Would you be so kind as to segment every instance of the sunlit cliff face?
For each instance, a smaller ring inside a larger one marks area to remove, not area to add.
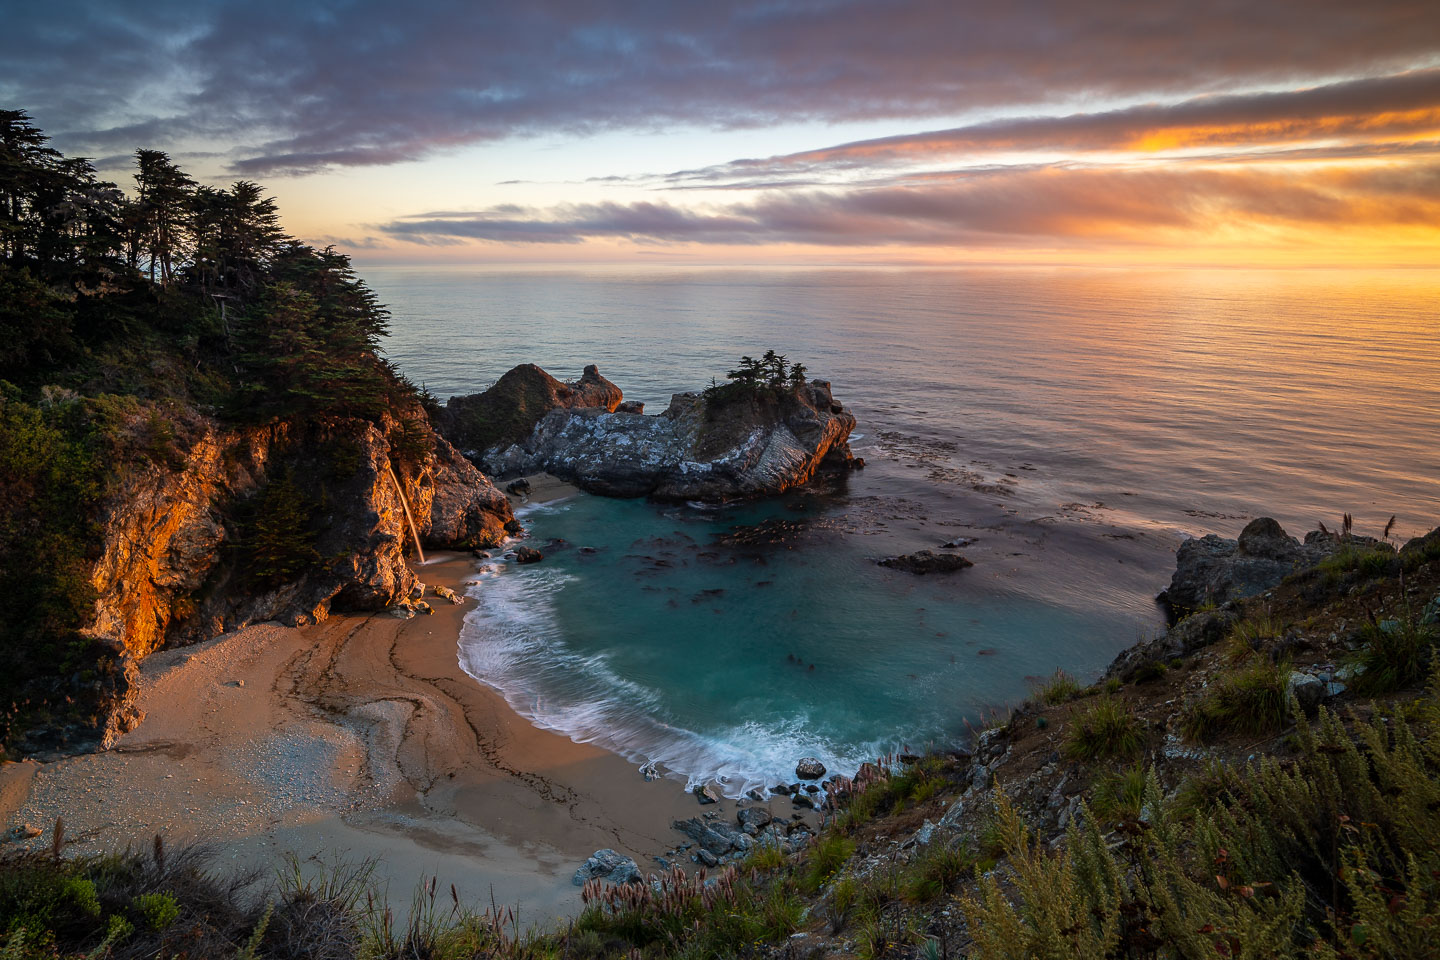
[[[124,181],[128,152],[137,145],[167,148],[191,171],[211,179],[261,178],[289,212],[289,230],[373,261],[852,263],[1016,262],[1440,266],[1440,21],[1430,3],[1398,0],[1362,5],[1335,0],[1197,5],[1170,0],[975,5],[939,0],[825,0],[688,6],[638,3],[607,11],[559,0],[506,9],[365,0],[305,4],[216,2],[172,19],[97,6],[82,18],[51,7],[19,14],[0,45],[0,96],[32,113],[65,150],[98,156],[105,172]]]

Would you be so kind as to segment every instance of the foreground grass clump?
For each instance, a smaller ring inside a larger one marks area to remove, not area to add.
[[[801,888],[807,892],[814,892],[830,881],[853,853],[855,849],[855,842],[838,832],[827,832],[810,846],[804,871],[800,879]]]
[[[254,935],[263,913],[240,892],[256,878],[243,872],[222,878],[210,871],[204,854],[196,849],[169,852],[158,840],[150,854],[128,852],[96,857],[62,858],[63,828],[57,821],[55,848],[44,852],[12,851],[0,858],[0,957],[21,959],[65,957],[235,956]]]
[[[1416,617],[1409,617],[1366,624],[1360,631],[1359,639],[1363,646],[1350,658],[1350,664],[1358,670],[1353,682],[1358,693],[1371,696],[1389,693],[1419,684],[1429,672],[1440,637],[1440,630],[1434,625],[1421,623]]]
[[[708,881],[703,872],[689,878],[677,867],[653,884],[610,886],[593,880],[581,891],[586,907],[570,931],[553,945],[564,949],[577,934],[601,947],[601,951],[580,956],[607,957],[617,955],[724,957],[752,954],[757,945],[783,940],[798,928],[807,909],[790,875],[763,880],[744,877],[732,866]],[[621,949],[610,950],[606,943]]]
[[[1144,731],[1140,721],[1129,706],[1111,694],[1104,694],[1078,709],[1071,716],[1069,729],[1061,751],[1067,759],[1088,762],[1109,759],[1131,759],[1139,754],[1144,745]]]
[[[1284,632],[1284,625],[1268,613],[1243,620],[1235,624],[1226,640],[1225,652],[1228,660],[1232,663],[1241,663],[1247,660],[1262,647],[1266,641],[1281,637]]]
[[[1189,706],[1182,717],[1181,727],[1186,739],[1204,744],[1226,734],[1257,736],[1276,733],[1283,728],[1288,718],[1287,697],[1287,680],[1290,670],[1288,664],[1276,664],[1258,658],[1254,663],[1236,672],[1223,676],[1213,683],[1202,698]]]

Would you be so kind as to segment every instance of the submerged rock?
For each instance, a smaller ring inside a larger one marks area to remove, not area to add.
[[[529,547],[521,546],[514,551],[517,564],[530,564],[540,562],[543,558],[543,554],[538,550]]]
[[[919,575],[953,572],[973,566],[972,562],[959,554],[937,553],[927,549],[910,554],[880,559],[878,565]]]
[[[546,471],[599,495],[716,502],[778,493],[809,481],[823,462],[843,466],[852,459],[847,442],[855,417],[833,398],[828,382],[810,381],[775,391],[675,394],[665,411],[652,417],[622,404],[619,390],[594,373],[592,386],[583,388],[585,377],[562,397],[554,379],[536,366],[513,369],[486,394],[452,399],[442,422],[447,436],[492,473],[505,477]],[[487,432],[473,427],[478,420],[505,427]]]

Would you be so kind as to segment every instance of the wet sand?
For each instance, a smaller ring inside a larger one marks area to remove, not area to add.
[[[288,853],[328,861],[375,859],[377,880],[388,887],[392,903],[405,904],[416,885],[431,875],[473,903],[519,906],[523,922],[543,921],[578,911],[580,895],[571,875],[590,853],[608,846],[633,857],[645,872],[658,869],[651,858],[682,840],[669,822],[699,813],[696,801],[674,780],[645,781],[632,764],[613,754],[534,727],[514,712],[499,694],[463,673],[456,658],[460,625],[473,600],[456,606],[426,591],[435,613],[403,621],[388,614],[334,616],[323,624],[297,629],[262,623],[199,645],[160,652],[143,662],[140,704],[147,718],[110,751],[43,763],[7,764],[0,772],[0,810],[8,827],[29,823],[46,831],[30,842],[47,846],[55,817],[63,815],[71,849],[81,853],[149,843],[157,832],[171,845],[202,841],[217,849],[217,864],[274,870]],[[441,553],[416,570],[423,582],[462,591],[478,562],[467,555]],[[733,816],[733,800],[718,806]]]

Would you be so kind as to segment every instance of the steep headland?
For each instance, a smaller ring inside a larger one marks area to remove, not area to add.
[[[161,152],[139,151],[136,198],[99,179],[87,161],[61,158],[21,112],[0,110],[7,169],[0,244],[0,591],[17,600],[0,627],[0,751],[26,753],[108,744],[138,720],[130,689],[137,662],[166,645],[189,643],[262,620],[313,624],[335,609],[375,610],[409,594],[414,579],[405,559],[422,545],[468,547],[492,545],[517,528],[506,497],[432,428],[423,395],[378,354],[389,316],[341,254],[304,245],[282,233],[274,202],[253,182],[221,190],[197,186]]]
[[[828,382],[790,377],[745,389],[734,383],[707,391],[675,394],[665,411],[653,416],[623,402],[622,393],[591,365],[574,385],[561,384],[536,366],[516,367],[484,394],[450,399],[440,423],[450,439],[492,475],[502,478],[547,471],[591,492],[614,497],[651,497],[664,500],[722,501],[775,494],[808,481],[823,466],[847,467],[852,461],[847,442],[856,420],[833,396]]]

